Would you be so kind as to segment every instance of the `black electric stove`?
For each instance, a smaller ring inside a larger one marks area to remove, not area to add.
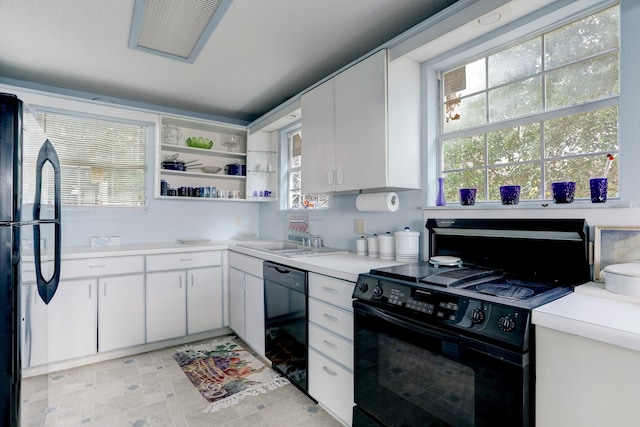
[[[429,219],[426,223],[426,243],[429,262],[414,263],[372,270],[359,276],[354,292],[354,396],[353,427],[409,425],[464,427],[531,427],[535,425],[535,363],[534,338],[531,315],[533,309],[572,292],[574,287],[589,280],[587,225],[584,220],[565,219],[555,220],[468,219],[458,220]]]
[[[501,219],[489,220],[443,220],[429,219],[426,224],[430,257],[451,258],[460,260],[452,265],[443,265],[427,261],[376,269],[360,275],[353,296],[357,300],[385,309],[419,323],[423,323],[461,332],[524,352],[529,348],[531,310],[573,292],[574,286],[589,281],[588,246],[588,226],[584,220],[565,219],[553,220],[540,219],[520,220]]]

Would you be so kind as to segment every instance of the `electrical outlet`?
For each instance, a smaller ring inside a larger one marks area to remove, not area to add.
[[[365,220],[363,219],[355,219],[354,222],[354,234],[357,234],[364,235],[366,231],[365,232],[366,228]]]
[[[235,223],[236,227],[240,227],[242,224],[242,218],[240,216],[236,216],[235,219]]]

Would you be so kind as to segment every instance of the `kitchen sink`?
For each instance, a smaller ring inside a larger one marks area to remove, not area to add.
[[[266,241],[262,242],[238,243],[237,246],[258,250],[291,258],[298,257],[304,257],[337,254],[342,253],[346,253],[349,251],[341,249],[328,247],[310,247],[291,242],[279,241]]]
[[[259,242],[242,243],[238,243],[237,246],[245,247],[258,250],[269,251],[292,250],[297,250],[301,245],[296,243],[281,241],[257,241]]]

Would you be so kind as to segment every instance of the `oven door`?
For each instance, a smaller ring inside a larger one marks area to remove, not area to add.
[[[528,353],[518,354],[413,322],[409,319],[398,316],[358,301],[354,301],[355,339],[355,390],[354,427],[372,426],[471,427],[512,427],[532,425],[530,418],[529,363]]]

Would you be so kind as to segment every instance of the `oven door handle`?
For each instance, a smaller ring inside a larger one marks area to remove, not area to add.
[[[434,326],[424,327],[405,317],[395,314],[391,314],[385,311],[357,301],[353,301],[355,331],[357,336],[358,321],[357,316],[358,312],[371,315],[380,319],[385,322],[403,329],[429,336],[438,340],[458,345],[462,344],[467,350],[481,353],[489,357],[514,364],[518,366],[525,366],[529,364],[529,357],[528,353],[523,354],[509,350],[484,342],[475,339],[444,331]],[[452,354],[447,353],[448,357],[455,359]]]

